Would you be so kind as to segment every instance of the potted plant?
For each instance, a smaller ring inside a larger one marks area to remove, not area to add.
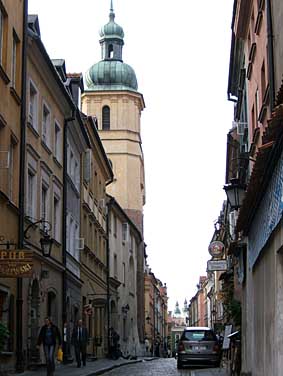
[[[1,355],[5,345],[7,338],[9,338],[9,332],[6,326],[1,322],[0,323],[0,376],[4,376],[6,375],[5,371],[2,370],[1,361]]]
[[[2,351],[3,351],[5,343],[7,339],[8,337],[9,339],[9,332],[6,326],[1,322],[0,323],[0,355]]]

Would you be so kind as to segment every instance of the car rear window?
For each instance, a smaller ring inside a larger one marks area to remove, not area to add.
[[[213,332],[214,331],[205,330],[193,330],[189,331],[185,331],[182,336],[182,340],[197,341],[213,341],[218,340]]]

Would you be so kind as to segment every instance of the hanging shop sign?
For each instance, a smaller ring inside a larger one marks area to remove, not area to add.
[[[211,260],[207,262],[207,271],[226,271],[228,269],[227,264],[227,260]]]
[[[214,241],[212,242],[211,242],[208,249],[211,256],[216,257],[222,257],[222,254],[223,256],[225,246],[224,245],[221,241]]]
[[[31,277],[33,270],[33,265],[32,258],[33,252],[29,251],[21,250],[0,250],[0,278],[10,278]]]

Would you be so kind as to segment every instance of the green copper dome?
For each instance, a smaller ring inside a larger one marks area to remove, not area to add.
[[[90,68],[86,74],[86,83],[89,90],[93,90],[97,91],[102,90],[126,90],[137,91],[138,88],[136,76],[134,70],[128,65],[120,61],[112,60],[103,60],[94,65]]]
[[[109,18],[109,22],[101,28],[100,33],[100,37],[103,38],[114,38],[123,39],[124,37],[124,33],[122,27],[117,24],[114,20],[115,18],[115,14],[113,8],[113,2],[111,1],[110,11]]]
[[[101,28],[100,33],[100,37],[103,38],[116,38],[123,39],[124,37],[124,33],[123,28],[113,21],[115,20],[110,19],[110,21],[105,25]]]
[[[122,51],[124,43],[124,33],[122,28],[114,22],[115,15],[113,9],[113,1],[111,0],[109,19],[109,22],[101,29],[100,36],[101,54],[102,60],[91,67],[86,74],[85,79],[88,90],[94,91],[113,90],[124,90],[137,91],[138,88],[136,76],[134,70],[127,64],[123,63],[122,56]]]

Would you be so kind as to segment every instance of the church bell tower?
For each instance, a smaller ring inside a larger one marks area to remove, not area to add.
[[[109,22],[100,29],[101,60],[92,66],[86,73],[85,80],[87,88],[82,96],[82,111],[90,116],[95,116],[98,121],[98,129],[100,137],[108,157],[112,164],[114,175],[114,182],[107,187],[107,192],[114,197],[143,234],[143,206],[145,202],[144,162],[141,138],[141,113],[145,106],[143,95],[139,92],[136,76],[132,67],[123,62],[124,31],[115,21],[115,16],[112,0],[111,0],[109,18]]]

